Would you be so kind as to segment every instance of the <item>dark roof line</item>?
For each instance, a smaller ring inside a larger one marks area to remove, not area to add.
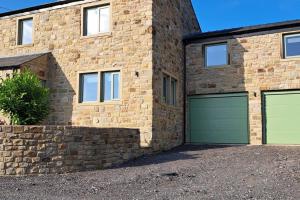
[[[51,3],[44,4],[36,6],[26,8],[18,10],[11,11],[2,13],[0,13],[0,17],[4,17],[22,13],[34,11],[36,10],[48,8],[56,6],[63,5],[70,3],[84,1],[82,0],[65,0],[63,1],[59,1]]]
[[[201,40],[211,38],[224,37],[229,36],[246,34],[259,32],[268,31],[278,30],[281,29],[292,28],[300,26],[300,20],[292,20],[288,21],[273,23],[259,25],[242,27],[237,28],[220,30],[216,31],[209,32],[195,33],[188,35],[184,37],[184,42],[189,43],[193,41]]]
[[[17,67],[21,65],[31,61],[35,59],[48,54],[50,52],[45,52],[47,53],[42,53],[34,54],[24,55],[8,57],[0,57],[0,69],[4,68],[13,67]]]

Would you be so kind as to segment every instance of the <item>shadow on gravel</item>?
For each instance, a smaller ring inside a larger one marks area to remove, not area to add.
[[[187,152],[199,151],[213,149],[221,149],[230,147],[234,147],[230,145],[182,145],[171,150],[167,151],[160,152],[156,154],[143,156],[134,160],[125,163],[118,166],[112,167],[114,169],[128,167],[135,167],[142,166],[159,164],[171,162],[181,160],[190,160],[199,158],[200,157],[196,154],[192,154]]]

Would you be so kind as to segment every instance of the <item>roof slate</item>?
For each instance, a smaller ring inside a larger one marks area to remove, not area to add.
[[[0,57],[0,69],[2,68],[13,67],[17,67],[25,63],[33,60],[41,56],[48,54],[49,53],[41,53],[37,54],[25,55],[20,56],[8,57]]]

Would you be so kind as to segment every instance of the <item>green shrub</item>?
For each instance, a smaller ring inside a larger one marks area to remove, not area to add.
[[[23,71],[25,72],[20,73],[16,73],[11,77],[4,80],[0,84],[0,110],[5,114],[9,116],[12,124],[17,125],[34,125],[42,121],[49,113],[49,90],[42,86],[41,82],[35,74],[28,70]]]

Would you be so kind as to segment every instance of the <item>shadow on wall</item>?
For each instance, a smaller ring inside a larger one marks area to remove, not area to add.
[[[48,65],[49,69],[49,77],[47,85],[50,89],[50,113],[47,120],[46,119],[46,124],[55,125],[72,125],[73,100],[75,95],[75,91],[69,81],[71,77],[77,81],[77,75],[72,74],[66,75],[57,61],[53,54],[49,54],[49,61]],[[69,66],[70,68],[73,66]]]

